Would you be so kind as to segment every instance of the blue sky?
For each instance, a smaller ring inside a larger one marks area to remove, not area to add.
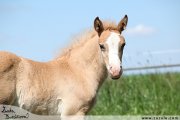
[[[9,51],[21,56],[39,61],[47,61],[53,59],[59,51],[69,43],[72,36],[84,30],[93,26],[94,17],[98,16],[102,19],[106,19],[113,20],[117,22],[126,14],[128,15],[129,19],[127,30],[122,34],[125,36],[127,45],[126,44],[124,55],[124,62],[125,66],[137,66],[143,64],[162,64],[176,63],[180,62],[180,17],[179,13],[180,9],[180,0],[138,0],[134,1],[126,0],[112,0],[108,1],[96,0],[87,1],[79,0],[74,1],[66,0],[62,1],[58,0],[9,0],[0,0],[0,50]]]

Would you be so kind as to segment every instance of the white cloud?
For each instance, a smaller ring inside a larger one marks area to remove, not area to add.
[[[156,32],[155,28],[148,26],[142,25],[144,24],[140,24],[138,25],[134,26],[136,27],[132,27],[128,28],[127,26],[127,31],[126,29],[125,34],[132,36],[148,36],[154,34]]]

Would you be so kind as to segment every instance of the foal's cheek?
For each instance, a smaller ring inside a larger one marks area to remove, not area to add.
[[[103,58],[107,68],[108,68],[109,61],[107,52],[103,52],[103,54],[102,52]]]
[[[123,51],[121,52],[119,52],[119,57],[121,63],[122,61],[122,59]]]

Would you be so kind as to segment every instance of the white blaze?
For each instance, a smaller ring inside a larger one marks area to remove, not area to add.
[[[111,66],[112,68],[113,69],[118,69],[120,70],[121,63],[119,57],[119,50],[120,34],[112,32],[111,32],[109,37],[108,38],[106,42],[108,46],[109,50],[108,52],[109,60],[109,65],[107,66],[108,68],[106,69],[110,69]]]

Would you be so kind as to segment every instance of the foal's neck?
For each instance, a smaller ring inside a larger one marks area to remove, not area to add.
[[[82,72],[78,74],[84,77],[83,81],[90,85],[87,86],[91,86],[91,90],[92,89],[98,90],[100,86],[103,82],[107,76],[107,73],[105,65],[98,42],[98,34],[90,39],[85,41],[82,45],[79,45],[71,50],[69,54],[69,58],[68,60],[69,64],[72,64],[72,66],[79,70]]]
[[[88,76],[84,76],[88,78],[84,79],[85,80],[90,84],[92,85],[91,88],[91,89],[95,88],[94,89],[98,90],[101,85],[106,78],[107,76],[107,71],[105,65],[100,48],[99,47],[98,39],[98,35],[97,35],[92,38],[88,40],[83,45],[76,49],[78,50],[73,54],[72,52],[72,59],[76,58],[76,61],[79,61],[78,67],[79,67],[85,71],[87,72],[85,73],[90,75]],[[74,58],[73,56],[74,54]]]

